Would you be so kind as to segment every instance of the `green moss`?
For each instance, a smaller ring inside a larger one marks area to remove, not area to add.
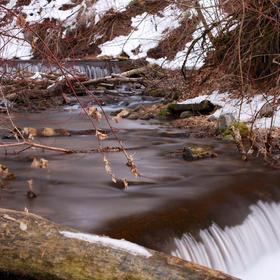
[[[212,158],[217,157],[217,154],[213,151],[211,147],[205,146],[197,146],[192,145],[192,146],[185,147],[183,151],[183,158],[188,161],[200,160],[201,159]]]
[[[158,114],[158,117],[162,119],[165,119],[170,117],[171,116],[170,111],[166,108],[162,109],[161,109]]]
[[[232,127],[235,127],[233,128],[238,129],[241,136],[242,137],[244,138],[248,136],[250,131],[249,130],[248,126],[245,123],[241,122],[235,122],[231,127],[221,130],[220,132],[222,135],[224,139],[232,139]]]

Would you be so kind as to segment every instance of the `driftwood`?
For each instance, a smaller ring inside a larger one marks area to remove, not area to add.
[[[144,80],[141,78],[133,78],[123,77],[120,75],[116,77],[109,76],[102,78],[93,79],[86,81],[82,83],[84,86],[91,85],[96,85],[102,83],[116,84],[123,83],[140,83]]]
[[[84,86],[101,84],[112,87],[112,85],[122,83],[139,83],[143,82],[143,78],[141,77],[132,77],[135,76],[139,76],[143,75],[148,72],[151,68],[153,66],[148,65],[140,68],[138,68],[123,72],[119,74],[114,74],[114,73],[109,76],[106,76],[106,77],[89,80],[82,83]]]
[[[14,101],[17,100],[25,102],[31,99],[36,99],[61,96],[65,103],[72,103],[65,93],[73,93],[73,89],[75,91],[75,95],[84,95],[90,91],[86,88],[92,86],[94,87],[101,86],[111,90],[114,90],[115,85],[129,83],[144,83],[143,78],[138,76],[144,75],[152,66],[146,66],[144,67],[138,68],[127,71],[120,74],[113,74],[109,76],[93,79],[88,79],[84,76],[74,75],[62,78],[58,75],[48,74],[41,74],[41,79],[33,79],[30,77],[26,77],[19,80],[11,79],[6,79],[4,83],[2,84],[1,89],[6,99],[10,101]],[[105,91],[102,91],[103,94]]]
[[[57,225],[38,216],[29,213],[13,211],[0,208],[0,279],[16,279],[43,280],[47,279],[64,280],[83,280],[128,279],[149,280],[156,279],[161,280],[165,279],[188,280],[212,280],[217,279],[232,280],[236,279],[225,274],[154,251],[148,250],[151,256],[136,255],[132,254],[125,250],[117,249],[103,245],[100,243],[91,243],[76,239],[65,237],[61,232],[66,230],[74,233],[77,231]]]
[[[147,66],[146,66],[130,70],[123,72],[120,74],[112,74],[112,77],[122,76],[123,77],[127,77],[138,76],[143,75],[150,71],[154,66],[153,65],[149,65]]]

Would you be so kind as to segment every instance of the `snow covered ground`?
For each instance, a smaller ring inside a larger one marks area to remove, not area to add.
[[[198,103],[204,100],[210,100],[213,104],[221,106],[221,108],[215,111],[213,115],[216,119],[222,114],[231,113],[237,120],[240,115],[240,121],[243,122],[250,123],[254,120],[254,128],[269,128],[272,121],[270,117],[264,118],[255,118],[256,115],[264,105],[272,101],[274,97],[263,95],[256,95],[250,98],[244,98],[243,101],[239,98],[238,99],[230,98],[228,93],[220,93],[216,91],[211,94],[199,96],[195,98],[189,99],[181,103],[185,104]],[[273,123],[274,127],[280,127],[280,112],[279,107],[274,117]]]
[[[105,55],[112,56],[120,55],[123,51],[128,54],[130,58],[134,59],[143,58],[147,57],[147,51],[157,46],[160,41],[161,41],[168,30],[170,31],[179,26],[179,22],[181,11],[174,5],[170,5],[163,10],[159,15],[150,15],[146,12],[133,18],[132,19],[132,26],[133,30],[129,35],[125,36],[121,36],[117,37],[111,41],[107,42],[100,47],[102,51],[101,56]],[[136,49],[139,48],[137,55],[132,52]]]
[[[101,56],[118,56],[124,51],[132,59],[145,58],[150,62],[158,64],[166,68],[176,69],[181,67],[191,42],[188,42],[183,50],[179,51],[173,60],[169,60],[165,57],[154,59],[148,57],[147,52],[151,49],[157,47],[160,42],[165,39],[171,31],[178,27],[181,23],[182,18],[187,16],[191,18],[198,14],[194,8],[183,10],[176,5],[175,2],[164,8],[153,15],[146,12],[131,18],[131,27],[132,31],[127,35],[122,35],[115,38],[100,45],[101,52]],[[32,0],[30,4],[17,7],[17,0],[12,0],[5,6],[9,9],[13,9],[17,14],[21,13],[26,15],[26,22],[30,24],[39,23],[46,19],[53,19],[59,21],[67,30],[75,28],[79,23],[82,18],[89,23],[98,23],[103,16],[110,10],[121,12],[125,11],[132,0],[97,0],[93,5],[90,1],[82,0],[80,4],[76,5],[70,0]],[[24,40],[25,36],[23,29],[17,25],[16,19],[15,19],[7,25],[7,30],[11,37],[3,38],[0,39],[0,56],[5,59],[19,58],[22,59],[30,59],[32,56],[32,42],[27,42]],[[190,59],[188,60],[187,67],[199,67],[203,65],[203,58],[201,50],[202,39],[196,43],[194,50],[190,55]],[[217,0],[199,0],[204,9],[204,15],[208,23],[215,21],[218,15],[216,10],[213,6]],[[199,24],[198,29],[193,35],[195,37],[201,35],[204,29],[202,24]],[[3,10],[0,13],[0,18],[3,18],[8,11]],[[66,5],[70,5],[67,9],[63,8]],[[98,38],[98,34],[92,38]]]

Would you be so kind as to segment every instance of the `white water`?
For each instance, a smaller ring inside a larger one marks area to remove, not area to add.
[[[77,62],[73,63],[64,65],[67,70],[74,74],[77,73],[81,74],[85,74],[88,78],[93,79],[104,77],[112,74],[113,73],[119,74],[121,71],[117,63],[112,62],[104,63],[100,62],[92,63],[88,62],[82,63]],[[32,63],[28,61],[18,61],[12,64],[6,63],[2,63],[0,67],[0,73],[5,73],[12,74],[18,71],[24,71],[32,73],[47,73],[51,72],[58,73],[62,73],[57,65],[44,64],[40,62]]]
[[[222,230],[218,225],[214,224],[207,229],[199,231],[199,241],[189,234],[185,234],[181,239],[175,239],[176,250],[172,251],[172,255],[229,273],[230,274],[248,280],[268,279],[269,280],[275,279],[280,280],[280,269],[278,264],[280,263],[280,204],[259,202],[255,205],[250,207],[251,212],[242,224],[234,227],[226,227]]]

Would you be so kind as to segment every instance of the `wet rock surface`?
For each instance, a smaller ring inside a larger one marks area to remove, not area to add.
[[[224,130],[232,126],[236,121],[235,116],[234,118],[233,114],[228,113],[226,114],[221,114],[219,118],[218,119],[218,129],[220,130]]]

